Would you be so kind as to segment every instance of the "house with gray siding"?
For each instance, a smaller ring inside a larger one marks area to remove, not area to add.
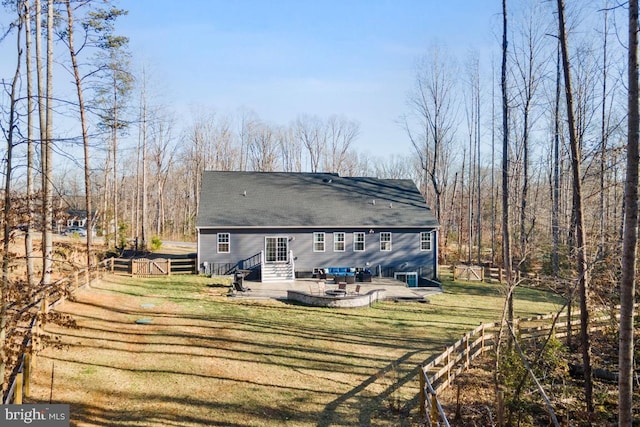
[[[241,270],[251,278],[264,281],[280,281],[293,280],[297,277],[312,277],[327,268],[344,267],[359,271],[367,271],[376,276],[395,277],[406,282],[410,286],[421,286],[437,278],[438,262],[438,222],[413,181],[405,179],[381,179],[366,177],[342,177],[337,174],[322,173],[244,172],[204,171],[203,175],[197,224],[198,264],[203,274],[232,274]]]

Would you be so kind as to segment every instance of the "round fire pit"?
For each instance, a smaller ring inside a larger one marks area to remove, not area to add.
[[[341,297],[346,296],[347,292],[346,290],[340,289],[333,289],[325,291],[326,296]]]

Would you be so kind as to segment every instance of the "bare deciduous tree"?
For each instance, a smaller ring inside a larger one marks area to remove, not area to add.
[[[16,41],[17,55],[16,68],[9,88],[9,115],[6,128],[1,129],[7,141],[4,176],[4,205],[2,217],[3,230],[2,277],[0,285],[0,361],[1,391],[0,396],[3,396],[6,389],[6,368],[7,356],[6,352],[7,344],[7,311],[10,283],[9,271],[11,256],[10,246],[12,225],[11,217],[12,213],[12,199],[13,195],[12,180],[14,148],[16,144],[15,138],[18,128],[18,115],[16,106],[22,54],[21,38],[22,28],[25,19],[23,7],[18,6],[17,33]]]
[[[507,0],[502,0],[503,16],[502,53],[501,78],[502,110],[502,179],[502,236],[503,264],[505,271],[505,279],[507,284],[507,288],[511,289],[513,280],[512,267],[511,245],[509,205],[509,171],[510,167],[509,154],[509,102],[507,80],[508,35]],[[513,308],[513,298],[512,293],[507,291],[507,321],[512,322],[514,317]]]
[[[166,223],[165,219],[166,207],[165,192],[167,181],[170,175],[173,159],[175,155],[176,149],[173,133],[174,123],[175,121],[171,114],[165,113],[158,111],[150,127],[149,155],[150,167],[150,175],[155,178],[151,184],[156,188],[155,201],[156,206],[155,213],[155,231],[157,236],[161,236],[164,231]]]
[[[302,172],[302,148],[301,141],[295,137],[294,131],[291,127],[285,126],[280,126],[275,132],[276,139],[277,139],[281,155],[282,170],[286,172]]]
[[[433,195],[435,214],[441,225],[447,223],[443,217],[443,201],[449,184],[451,164],[453,160],[453,145],[455,128],[457,124],[456,98],[454,89],[456,72],[453,60],[444,53],[441,47],[434,45],[428,55],[424,57],[416,72],[415,85],[408,98],[410,113],[404,120],[404,125],[413,147],[420,161],[421,167],[430,184],[430,189]],[[447,230],[443,227],[442,234],[447,235]]]
[[[638,0],[630,0],[628,15],[628,85],[628,119],[627,166],[625,186],[625,195],[624,228],[622,258],[622,275],[620,283],[620,306],[619,367],[619,414],[618,423],[620,427],[633,425],[633,385],[634,363],[634,310],[637,262],[638,224],[638,179],[640,124],[638,81],[639,77],[638,52]]]
[[[543,41],[548,32],[539,10],[540,6],[537,2],[525,2],[525,15],[521,20],[521,24],[517,25],[519,38],[515,39],[519,42],[514,44],[514,77],[518,107],[521,112],[521,132],[518,151],[522,168],[521,175],[519,233],[519,257],[522,261],[528,253],[529,235],[535,221],[529,202],[531,187],[531,161],[533,149],[532,134],[537,116],[533,110],[538,88],[545,74],[544,66],[547,62],[543,50],[544,46]]]
[[[296,136],[301,142],[303,146],[308,152],[311,172],[318,172],[323,153],[326,146],[326,135],[323,122],[318,117],[306,115],[301,115],[296,120],[294,126]]]
[[[584,366],[585,396],[585,403],[588,412],[593,412],[593,393],[591,359],[591,347],[589,325],[589,311],[587,302],[589,295],[589,272],[587,266],[586,243],[586,235],[583,206],[582,182],[581,161],[582,161],[575,116],[570,63],[566,30],[564,0],[557,0],[558,19],[559,29],[559,38],[563,68],[568,127],[570,142],[574,200],[573,209],[575,221],[578,283],[580,297],[581,321],[581,341],[582,361]]]
[[[325,172],[345,174],[350,150],[359,134],[359,126],[356,122],[349,120],[341,116],[333,115],[327,120],[326,127],[326,147],[324,153],[324,164],[323,168]]]
[[[278,170],[278,142],[271,126],[265,123],[260,123],[256,128],[249,143],[249,158],[251,169],[255,171],[266,172],[272,172]]]

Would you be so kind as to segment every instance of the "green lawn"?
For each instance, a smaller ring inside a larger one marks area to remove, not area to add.
[[[53,401],[72,404],[72,426],[384,426],[417,425],[418,365],[434,357],[479,323],[499,320],[503,300],[498,285],[470,283],[445,283],[444,293],[430,297],[430,304],[384,302],[362,309],[332,309],[307,307],[276,301],[256,301],[227,298],[227,284],[207,277],[187,276],[148,279],[108,276],[104,281],[80,292],[75,301],[62,304],[59,309],[76,317],[79,327],[76,331],[51,328],[65,345],[62,349],[49,348],[39,357],[34,382],[33,400],[48,400],[51,384],[51,370],[55,363]],[[559,305],[549,294],[523,289],[515,293],[518,317],[553,312]],[[141,318],[152,320],[148,325],[135,324]]]

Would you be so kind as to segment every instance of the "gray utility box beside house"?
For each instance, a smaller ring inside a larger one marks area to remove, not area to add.
[[[331,267],[348,267],[361,271],[367,270],[376,276],[394,277],[395,272],[414,273],[420,278],[432,280],[437,278],[437,264],[438,222],[412,180],[391,180],[361,177],[341,177],[335,174],[320,173],[236,172],[205,171],[203,175],[201,197],[197,223],[198,249],[198,264],[201,272],[208,274],[232,274],[242,270],[248,280],[277,281],[293,280],[297,277],[311,277],[318,274],[319,270]],[[410,280],[410,286],[420,286],[420,281]]]

